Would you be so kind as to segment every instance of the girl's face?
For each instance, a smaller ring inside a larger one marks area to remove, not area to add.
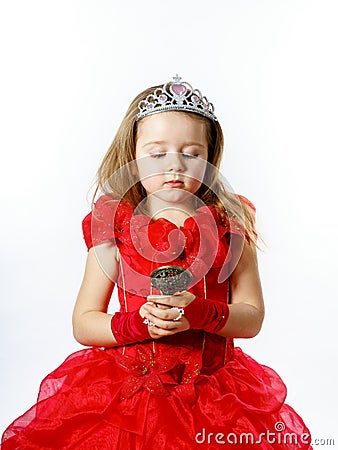
[[[148,195],[152,194],[162,200],[172,203],[186,201],[188,193],[195,194],[201,185],[205,171],[208,155],[208,145],[206,137],[206,125],[204,121],[198,118],[193,118],[181,112],[170,111],[151,115],[141,120],[138,124],[136,139],[136,162],[140,180]]]

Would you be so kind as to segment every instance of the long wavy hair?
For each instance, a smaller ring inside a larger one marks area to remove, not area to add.
[[[99,191],[114,198],[122,198],[130,203],[133,207],[137,207],[147,195],[145,189],[135,175],[134,165],[129,163],[135,160],[135,152],[138,123],[143,120],[136,121],[136,115],[139,111],[138,103],[163,85],[158,85],[149,88],[140,93],[131,103],[125,115],[112,143],[108,149],[97,172],[96,186],[93,197],[93,204]],[[184,112],[180,111],[180,115],[184,113],[195,120],[202,121],[206,124],[206,136],[208,144],[208,163],[204,180],[196,194],[205,205],[216,207],[222,221],[228,223],[229,219],[233,219],[238,224],[240,229],[244,232],[249,243],[257,247],[257,239],[258,235],[255,228],[255,212],[252,206],[230,190],[220,174],[219,169],[223,155],[224,139],[222,129],[218,121],[214,121],[197,113]]]

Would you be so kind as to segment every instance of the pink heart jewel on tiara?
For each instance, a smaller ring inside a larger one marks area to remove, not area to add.
[[[184,94],[186,91],[186,87],[184,85],[180,84],[173,84],[172,86],[172,90],[175,94],[180,96]]]

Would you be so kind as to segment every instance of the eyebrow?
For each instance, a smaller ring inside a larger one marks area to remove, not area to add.
[[[166,144],[166,141],[150,141],[143,145],[142,148],[144,148],[151,145],[159,145]],[[204,148],[206,147],[202,144],[197,142],[188,142],[184,144],[184,147],[195,146],[202,147],[200,148]]]

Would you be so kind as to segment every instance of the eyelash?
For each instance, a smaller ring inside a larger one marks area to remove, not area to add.
[[[199,156],[198,154],[194,155],[195,154],[190,154],[182,153],[183,157],[185,157],[189,159],[192,158],[197,158]],[[159,154],[154,153],[149,155],[153,158],[160,158],[166,155],[166,153],[157,153]]]

